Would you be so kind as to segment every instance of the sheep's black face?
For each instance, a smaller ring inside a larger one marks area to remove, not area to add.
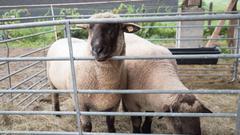
[[[200,119],[197,117],[193,118],[195,117],[176,117],[174,118],[169,118],[172,123],[172,127],[168,127],[174,132],[172,133],[180,134],[184,134],[197,135],[201,135]]]
[[[90,23],[89,30],[91,37],[91,41],[90,41],[92,49],[92,54],[96,59],[98,61],[104,61],[113,56],[113,53],[116,51],[118,39],[119,34],[121,25],[116,23],[114,24],[91,24]]]

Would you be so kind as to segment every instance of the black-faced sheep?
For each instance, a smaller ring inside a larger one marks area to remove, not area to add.
[[[176,60],[166,60],[133,60],[126,61],[127,71],[127,81],[128,89],[143,89],[150,90],[154,89],[159,90],[188,90],[183,84],[180,80],[177,74],[176,67]],[[126,111],[135,112],[143,111],[144,112],[195,112],[210,113],[211,111],[206,108],[196,97],[195,95],[189,94],[124,94],[123,97],[123,105]],[[132,34],[125,34],[126,50],[126,56],[151,56],[168,55],[172,55],[170,51],[166,48],[161,46],[157,46],[146,40],[136,35]],[[170,130],[174,133],[180,133],[197,135],[201,135],[200,121],[198,117],[168,117],[167,120],[168,121],[167,125]],[[133,133],[138,133],[142,132],[146,133],[150,133],[151,129],[152,117],[146,117],[141,130],[141,124],[142,122],[141,117],[131,117],[133,129]]]
[[[96,61],[75,61],[75,69],[78,89],[102,89],[106,90],[111,89],[122,89],[126,88],[125,86],[126,76],[124,68],[124,61],[120,60],[114,61],[108,59],[114,56],[121,56],[125,55],[125,49],[124,32],[134,32],[139,30],[139,27],[137,25],[125,23],[122,24],[118,23],[106,23],[102,24],[95,24],[79,25],[79,26],[87,29],[89,34],[87,42],[79,39],[72,38],[73,53],[75,57],[88,56],[94,56],[96,59]],[[95,110],[96,111],[116,111],[117,108],[121,99],[121,94],[79,94],[80,110],[83,111]],[[48,75],[49,81],[52,87],[58,89],[68,89],[72,88],[71,83],[71,79],[70,66],[69,61],[50,61],[47,63]],[[69,57],[68,46],[67,39],[61,39],[52,44],[48,52],[48,57]],[[83,131],[91,132],[92,128],[91,121],[89,116],[81,116],[81,120]],[[114,121],[114,117],[109,116],[106,118],[109,132],[115,132]],[[109,13],[102,13],[91,16],[91,18],[115,18],[119,16]],[[54,110],[59,111],[60,109],[59,107],[58,94],[53,94],[53,106]]]

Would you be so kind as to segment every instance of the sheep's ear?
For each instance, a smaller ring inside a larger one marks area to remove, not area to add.
[[[129,33],[133,33],[138,31],[142,28],[138,25],[133,23],[124,23],[123,26],[123,31]]]
[[[76,24],[76,27],[84,29],[88,29],[89,28],[89,24]]]

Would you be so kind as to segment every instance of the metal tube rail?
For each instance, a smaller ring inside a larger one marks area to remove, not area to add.
[[[161,116],[166,117],[235,117],[238,115],[235,113],[181,113],[163,112],[90,112],[80,111],[81,115],[94,116],[152,116],[157,117]],[[0,115],[76,115],[76,112],[72,111],[0,111]]]
[[[8,90],[11,90],[18,88],[17,87],[28,81],[42,73],[46,71],[46,69],[42,69],[42,70],[27,78],[22,81],[13,87]]]
[[[178,68],[177,70],[178,72],[185,71],[190,71],[188,72],[195,71],[231,71],[234,69],[226,69],[222,68],[216,69],[202,68],[197,69],[189,68]]]
[[[26,109],[28,107],[38,99],[44,95],[42,94],[39,95],[32,100],[33,101],[28,102],[25,106],[21,108],[22,111]],[[44,84],[39,88],[39,90],[46,86],[47,84],[48,86],[48,82]],[[32,96],[30,96],[26,99],[24,100],[26,100]],[[34,95],[33,93],[32,95]],[[24,102],[24,101],[23,100],[23,102]]]
[[[28,99],[33,95],[35,94],[33,93],[30,94],[17,103],[16,105],[19,105]],[[39,90],[48,84],[48,82],[46,83],[43,84],[45,85],[41,85],[40,88],[36,89]],[[48,78],[46,77],[45,77],[39,81],[38,84],[42,82]],[[20,92],[19,94],[21,94]],[[31,89],[31,88],[30,87],[30,89]]]
[[[78,90],[78,94],[240,94],[240,90],[233,90],[229,89],[221,90],[203,90],[205,89],[199,90],[156,90],[139,90],[135,89],[137,90]],[[0,89],[0,93],[7,93],[5,94],[14,93],[25,93],[44,94],[59,93],[64,94],[73,93],[73,91],[71,90],[24,90],[20,89],[8,90]]]
[[[47,77],[44,77],[44,78],[37,82],[32,85],[28,88],[25,90],[29,90],[34,87],[40,83],[45,79],[47,79]],[[24,93],[20,93],[16,95],[7,102],[12,102],[13,101],[21,95]]]
[[[11,134],[26,135],[78,135],[78,132],[65,132],[61,131],[63,132],[53,131],[0,131],[0,134]],[[83,135],[116,135],[116,133],[107,133],[101,132],[102,133],[94,132],[83,132]],[[141,133],[142,134],[130,133],[117,133],[119,135],[149,135],[149,134],[145,134]],[[152,135],[173,135],[171,134],[151,134]],[[185,135],[183,134],[173,134],[176,135]]]
[[[240,58],[240,54],[212,54],[208,55],[174,55],[168,56],[164,55],[154,56],[115,56],[109,59],[114,60],[153,60],[170,59],[203,59],[216,58],[227,59]],[[1,56],[0,61],[68,61],[69,59],[69,57],[26,57],[22,58],[16,57],[5,57],[7,58],[2,57]],[[88,57],[74,57],[74,60],[95,60],[95,58],[90,56]]]
[[[2,81],[8,78],[9,77],[14,75],[25,70],[34,66],[42,62],[40,61],[36,61],[38,62],[35,62],[27,66],[25,66],[25,67],[18,70],[8,75],[1,78],[0,77],[0,81]]]
[[[148,39],[146,40],[155,41],[171,41],[176,40],[185,41],[200,40],[235,40],[239,38],[230,38],[224,37],[222,38],[168,38],[154,39]]]
[[[32,51],[22,55],[16,57],[23,57],[36,53],[46,49],[50,47],[48,46],[46,47],[45,47]],[[0,65],[6,64],[8,62],[1,62]]]
[[[59,18],[64,17],[69,19],[72,18],[70,19],[77,18],[88,18],[92,16],[90,15],[85,15],[73,16],[59,15],[56,15],[52,16],[37,16],[29,17],[13,18],[2,18],[1,17],[0,22],[9,21],[19,21],[24,20],[41,19],[46,19],[50,18],[50,19],[54,17],[55,18]],[[208,14],[211,12],[178,12],[176,13],[148,13],[140,14],[142,13],[134,14],[117,14],[122,17],[131,16],[151,16],[168,15],[195,15]],[[240,13],[237,11],[230,11],[228,12],[212,12],[210,13],[216,14],[233,13]],[[211,25],[210,27],[212,27]]]
[[[48,7],[52,5],[55,6],[71,6],[75,5],[73,6],[80,5],[89,5],[102,4],[117,3],[121,3],[136,2],[140,2],[145,0],[127,0],[129,1],[123,0],[116,0],[114,1],[108,1],[92,2],[87,2],[71,3],[67,3],[51,4],[47,4],[31,5],[26,5],[10,6],[0,6],[0,8],[4,9],[13,8],[20,8],[35,7]]]
[[[238,27],[238,25],[210,25],[212,26],[204,25],[190,25],[186,26],[144,26],[140,27],[143,29],[158,28],[198,28],[211,27],[215,28],[216,27]]]
[[[25,79],[13,87],[7,90],[12,90],[17,88],[19,86],[28,81],[42,73],[46,71],[46,69],[44,69],[31,76]],[[5,94],[0,94],[0,97],[4,95]]]
[[[182,12],[166,13],[145,13],[129,14],[117,14],[122,17],[131,16],[155,16],[155,17],[157,16],[176,15],[199,15],[208,14],[210,13],[214,15],[219,14],[226,14],[239,13],[239,11],[226,11],[228,12],[224,11],[226,12]],[[66,16],[66,18],[88,18],[92,16],[90,15],[80,15],[76,16]]]
[[[62,25],[63,25],[68,22],[72,24],[96,23],[118,23],[137,22],[159,22],[178,21],[191,21],[210,20],[220,20],[238,19],[240,18],[240,14],[221,14],[216,15],[201,15],[195,16],[197,15],[176,16],[171,16],[151,17],[147,17],[127,18],[108,18],[88,19],[80,19],[60,20],[50,21],[36,22],[26,23],[16,24],[0,25],[0,30],[7,29],[20,28],[24,28],[42,26]]]
[[[2,18],[1,17],[0,22],[13,21],[29,20],[36,19],[52,19],[54,17],[56,18],[65,17],[65,15],[54,15],[56,16],[34,16],[28,17],[14,18]]]
[[[69,56],[70,60],[69,58],[70,63],[71,73],[71,84],[73,91],[74,94],[73,95],[74,107],[76,111],[76,116],[77,120],[76,121],[77,125],[77,129],[79,133],[79,135],[81,135],[83,131],[82,132],[82,127],[80,117],[81,113],[80,115],[80,105],[78,96],[77,87],[76,77],[75,68],[73,52],[72,42],[71,37],[70,22],[66,22],[65,27],[66,35],[68,40]]]
[[[223,76],[228,77],[232,76],[231,75],[225,74],[209,74],[205,73],[207,74],[180,74],[178,75],[183,77],[186,76],[193,76],[206,77],[212,76],[219,77]]]
[[[0,45],[2,43],[10,42],[14,41],[28,38],[41,35],[53,32],[56,30],[48,30],[50,31],[46,31],[33,34],[23,36],[15,38],[3,40],[0,41]]]

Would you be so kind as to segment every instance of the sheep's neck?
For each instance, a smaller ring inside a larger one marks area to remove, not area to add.
[[[109,61],[102,63],[96,62],[95,70],[96,74],[97,86],[99,89],[119,89],[120,87],[121,77],[124,65],[123,61]]]

